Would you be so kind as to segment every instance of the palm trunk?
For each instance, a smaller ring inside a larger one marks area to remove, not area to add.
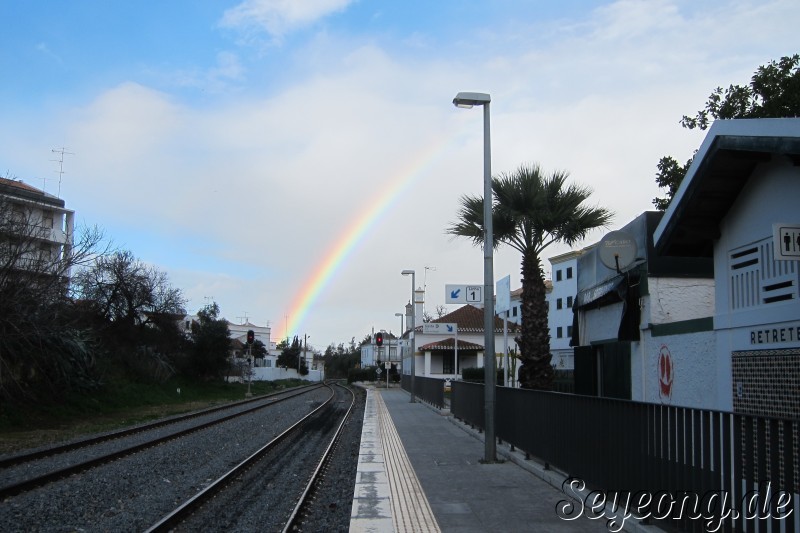
[[[521,336],[516,339],[521,351],[521,364],[519,374],[520,383],[523,388],[549,390],[552,388],[553,374],[549,341],[548,309],[546,299],[546,291],[539,257],[535,252],[531,251],[523,254],[521,273],[522,277],[521,316]]]

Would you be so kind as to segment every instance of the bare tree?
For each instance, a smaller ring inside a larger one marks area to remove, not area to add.
[[[96,257],[93,265],[80,271],[75,278],[75,289],[80,298],[91,303],[96,313],[103,319],[111,323],[123,324],[128,327],[146,325],[152,322],[152,317],[157,315],[181,313],[185,302],[181,290],[170,285],[167,274],[153,266],[136,259],[130,251],[118,251],[110,255]]]

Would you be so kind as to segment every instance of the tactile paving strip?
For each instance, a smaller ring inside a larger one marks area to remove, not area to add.
[[[375,396],[378,417],[380,421],[381,439],[383,444],[385,464],[390,487],[392,515],[394,530],[399,533],[412,532],[440,532],[439,526],[434,516],[427,499],[411,464],[388,411],[378,390]]]

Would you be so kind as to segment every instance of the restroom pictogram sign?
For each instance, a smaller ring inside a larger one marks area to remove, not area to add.
[[[800,224],[777,223],[773,225],[773,238],[774,258],[777,260],[800,260]]]

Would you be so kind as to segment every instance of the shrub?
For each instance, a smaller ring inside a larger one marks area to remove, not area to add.
[[[484,368],[468,368],[462,369],[462,379],[469,382],[482,383],[484,382],[485,371]],[[496,384],[502,386],[504,382],[504,375],[502,369],[497,369],[497,377]]]

